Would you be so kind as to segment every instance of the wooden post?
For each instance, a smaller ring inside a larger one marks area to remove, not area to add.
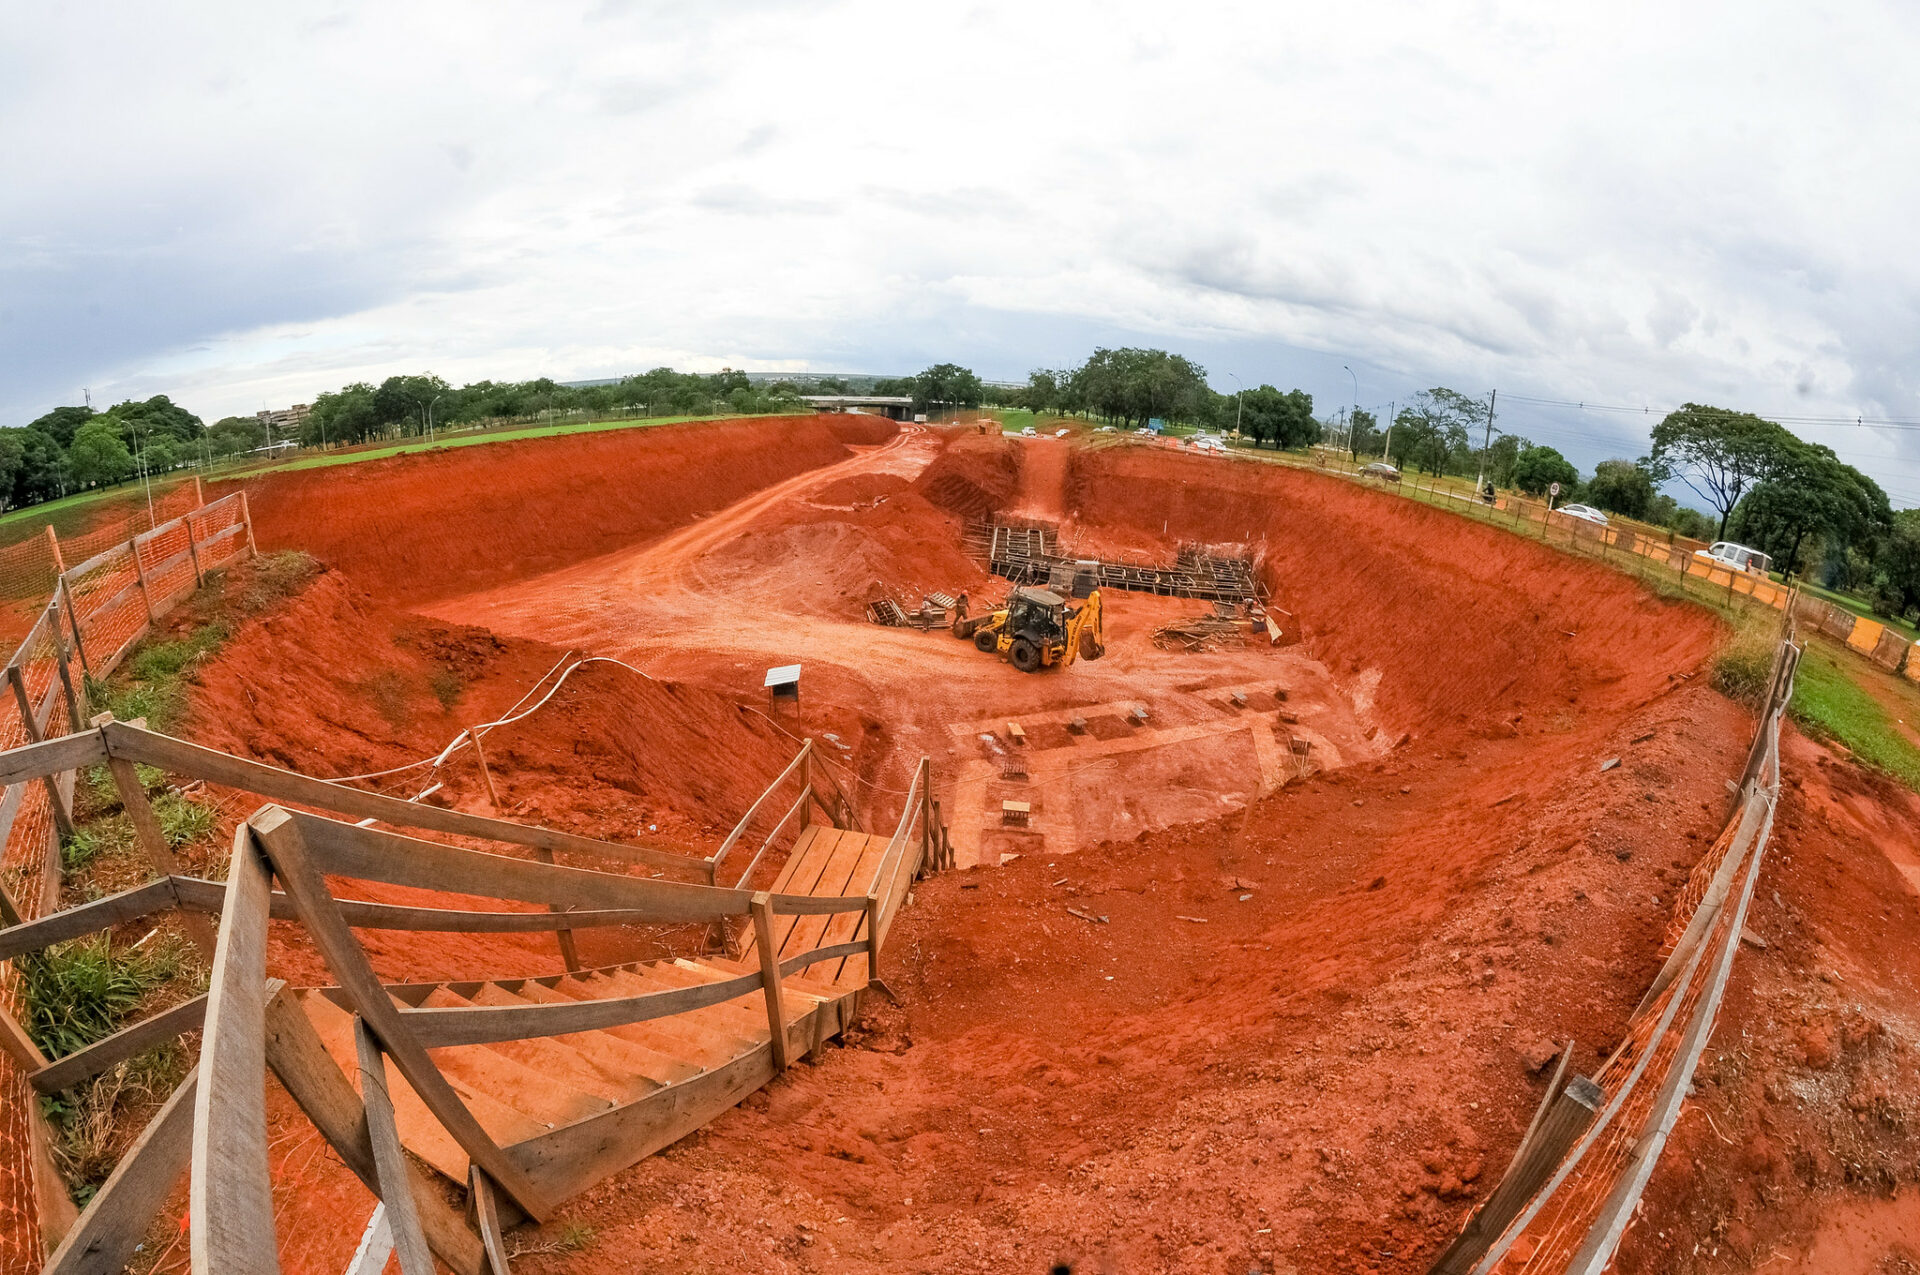
[[[204,507],[205,503],[201,480],[199,476],[195,475],[193,479],[195,502],[195,508]]]
[[[191,513],[182,516],[181,521],[186,531],[189,544],[189,553],[196,579],[196,587],[204,586],[204,577],[197,549],[197,543],[193,528]]]
[[[471,727],[465,732],[474,749],[492,808],[496,814],[503,813],[503,807],[491,776],[490,770],[477,731]]]
[[[43,743],[44,735],[32,706],[21,669],[18,664],[8,664],[7,669],[8,679],[12,686],[24,727],[31,743]],[[52,774],[41,776],[51,801],[54,819],[61,837],[70,837],[74,831],[71,812]]]
[[[77,611],[74,605],[70,589],[63,574],[57,585],[58,592],[65,598],[67,614],[73,637],[75,649],[79,656],[82,668],[83,678],[91,679],[92,673],[89,659],[85,651]]]
[[[133,559],[137,580],[148,618],[149,625],[156,622],[157,618],[140,555],[137,537],[128,541],[128,547]]]
[[[479,1233],[488,1266],[488,1275],[511,1275],[507,1253],[501,1231],[499,1211],[491,1182],[479,1168],[470,1166],[469,1185],[472,1220]]]
[[[243,489],[240,493],[243,520],[246,531],[248,548],[250,555],[257,556],[257,546],[255,542],[253,524],[251,519],[250,504],[246,491]]]
[[[865,916],[867,931],[867,977],[870,984],[878,979],[880,900],[876,894],[869,893],[866,897],[865,906]]]
[[[136,832],[136,838],[155,873],[162,877],[177,875],[179,866],[140,780],[134,763],[124,758],[109,756],[106,762],[122,804]],[[181,925],[202,953],[211,956],[215,948],[215,936],[209,917],[196,912],[182,911],[179,918]]]
[[[584,968],[580,960],[573,931],[569,928],[560,928],[555,931],[556,940],[565,965],[570,972],[579,972]],[[537,847],[532,855],[537,861],[552,865],[555,861],[552,850]],[[551,912],[564,913],[569,909],[564,905],[553,904],[548,906]]]
[[[288,811],[273,806],[252,816],[240,833],[251,831],[262,842],[294,908],[353,1009],[364,1018],[411,1087],[461,1149],[534,1221],[546,1221],[554,1209],[550,1200],[488,1134],[404,1022],[305,849],[301,836]]]
[[[759,890],[752,897],[750,904],[761,968],[769,1025],[775,1073],[786,1071],[789,1064],[787,1035],[778,956],[772,930],[770,894]]]
[[[355,1019],[355,1038],[361,1093],[374,1162],[378,1196],[385,1206],[395,1252],[403,1275],[433,1275],[433,1259],[423,1231],[387,1085],[384,1056],[363,1019]]]
[[[71,729],[76,733],[83,729],[82,723],[86,715],[84,701],[76,691],[70,668],[66,643],[60,633],[58,596],[50,602],[46,618],[57,653],[57,671],[63,687],[64,697],[68,707]]]

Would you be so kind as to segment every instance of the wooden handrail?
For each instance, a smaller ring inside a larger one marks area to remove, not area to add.
[[[114,721],[100,728],[109,754],[258,794],[275,801],[291,801],[358,818],[372,818],[386,823],[474,837],[559,852],[591,855],[693,874],[702,872],[701,862],[687,855],[652,847],[616,843],[535,826],[416,803],[313,778]]]
[[[194,1275],[263,1269],[262,1256],[276,1253],[265,1103],[264,1010],[270,994],[265,969],[268,916],[269,869],[249,824],[236,829],[226,904],[221,920],[208,999],[194,1108],[189,1206],[192,1220],[190,1251]]]
[[[775,840],[784,832],[790,822],[798,815],[803,815],[815,791],[809,783],[802,790],[798,799],[769,833],[735,883],[736,888],[744,887],[749,878]]]
[[[809,760],[813,741],[809,739],[803,743],[802,747],[790,763],[760,795],[731,831],[721,845],[707,861],[710,873],[715,873],[761,808],[778,788]]]
[[[8,959],[77,937],[96,932],[176,906],[178,901],[171,879],[162,879],[34,920],[0,930],[0,962]],[[224,899],[225,887],[216,887]]]
[[[762,976],[758,972],[726,980],[629,996],[578,1001],[496,1006],[488,1005],[399,1009],[402,1021],[427,1048],[490,1043],[605,1029],[670,1016],[729,1001],[763,987]]]

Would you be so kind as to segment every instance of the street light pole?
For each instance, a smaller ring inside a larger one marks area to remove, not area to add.
[[[1358,410],[1358,401],[1357,376],[1349,366],[1343,365],[1343,369],[1348,371],[1350,376],[1353,380],[1353,412],[1349,419],[1349,435],[1350,453],[1357,460],[1357,446],[1353,429]]]
[[[1236,374],[1230,372],[1226,373],[1235,380],[1239,390],[1236,395],[1236,419],[1234,431],[1236,437],[1240,437],[1243,408],[1244,385]]]
[[[434,439],[432,415],[433,407],[443,395],[437,395],[426,405],[425,414],[430,446],[434,445]]]
[[[1478,474],[1476,480],[1475,490],[1476,500],[1481,495],[1485,478],[1485,469],[1487,454],[1490,448],[1490,438],[1494,415],[1494,408],[1497,401],[1497,388],[1490,393],[1489,408]]]

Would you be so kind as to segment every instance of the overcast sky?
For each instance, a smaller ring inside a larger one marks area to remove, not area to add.
[[[1526,397],[1665,409],[1689,399],[1795,417],[1919,418],[1919,8],[1871,4],[1127,4],[691,3],[43,5],[4,0],[0,83],[0,424],[19,424],[90,387],[96,404],[165,392],[206,418],[305,400],[348,381],[430,370],[452,379],[609,376],[655,366],[903,372],[949,358],[996,379],[1078,361],[1096,344],[1155,343],[1197,358],[1221,391],[1265,381],[1311,391],[1321,412],[1353,399],[1374,408],[1431,384],[1501,394],[1500,426],[1558,446],[1579,463],[1644,452],[1649,417],[1527,404]],[[1882,480],[1898,505],[1920,505],[1920,431],[1794,423]]]

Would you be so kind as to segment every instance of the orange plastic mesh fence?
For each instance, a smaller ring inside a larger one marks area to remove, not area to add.
[[[232,562],[247,549],[244,503],[238,495],[196,509],[190,484],[169,494],[170,519],[149,530],[143,506],[136,527],[119,524],[60,542],[69,569],[63,579],[54,573],[53,544],[44,537],[0,550],[0,623],[22,638],[9,667],[18,667],[28,703],[44,721],[44,738],[71,732],[74,716],[61,679],[62,654],[76,692],[85,673],[104,677],[155,617],[192,591],[200,574]],[[30,1121],[34,1098],[20,1067],[0,1054],[0,1275],[39,1270],[44,1257],[32,1165]],[[46,784],[37,779],[8,788],[0,801],[0,882],[24,920],[39,917],[58,903],[60,857],[54,809]],[[0,689],[0,750],[31,743],[34,733],[11,685]],[[18,973],[10,964],[0,968],[0,1001],[17,1020],[23,1018]]]

